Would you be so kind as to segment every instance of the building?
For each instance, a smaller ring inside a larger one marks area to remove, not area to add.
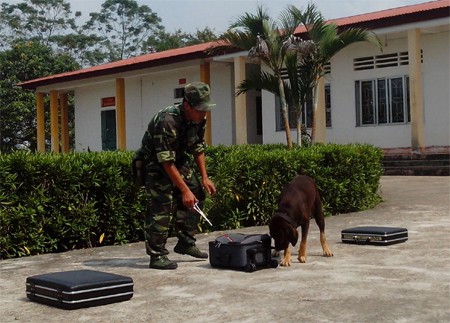
[[[213,98],[218,107],[209,115],[207,140],[210,144],[285,143],[285,134],[280,125],[278,99],[267,91],[255,91],[235,97],[235,87],[255,65],[247,63],[247,52],[236,52],[225,55],[210,55],[205,51],[214,43],[207,43],[184,48],[149,54],[116,62],[28,81],[19,84],[22,88],[34,90],[36,94],[37,115],[38,151],[44,151],[44,95],[50,95],[52,151],[68,151],[67,92],[73,92],[75,99],[75,151],[96,151],[116,149],[133,150],[139,147],[141,138],[151,117],[161,108],[181,101],[183,85],[192,81],[201,80],[211,85]],[[341,28],[357,27],[371,29],[383,43],[383,51],[367,43],[358,43],[345,48],[332,59],[323,86],[323,94],[327,109],[327,122],[320,124],[323,136],[319,141],[335,143],[367,143],[387,149],[406,148],[421,154],[427,147],[450,147],[450,126],[450,4],[448,0],[441,0],[333,20]]]

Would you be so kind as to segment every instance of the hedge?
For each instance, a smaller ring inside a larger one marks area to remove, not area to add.
[[[0,154],[0,259],[108,245],[139,241],[143,239],[142,228],[146,203],[145,190],[133,185],[130,164],[134,152],[74,152],[66,154],[43,154],[18,151],[10,154]],[[211,228],[202,221],[199,226],[199,231],[233,229],[267,224],[276,205],[276,200],[283,186],[299,172],[313,177],[318,184],[326,215],[344,213],[368,209],[380,202],[378,190],[382,169],[381,163],[382,151],[369,145],[316,145],[306,148],[295,148],[289,151],[282,145],[244,145],[240,146],[214,146],[207,149],[208,171],[218,190],[216,197],[208,197],[204,209],[215,226]]]
[[[16,152],[8,155],[0,155],[0,203],[1,221],[0,232],[1,258],[6,258],[52,252],[59,252],[74,249],[104,245],[124,243],[141,239],[140,227],[142,222],[142,212],[145,202],[144,192],[131,184],[130,161],[133,153],[116,152],[52,154],[38,154],[22,152]]]
[[[378,193],[379,181],[383,171],[381,162],[383,155],[382,150],[369,145],[354,144],[346,145],[328,145],[316,145],[306,148],[297,148],[289,150],[280,145],[252,145],[221,147],[213,147],[209,148],[208,161],[211,174],[219,191],[215,198],[207,200],[207,211],[213,223],[217,225],[216,229],[234,228],[263,225],[267,224],[276,206],[276,201],[284,185],[299,173],[311,176],[317,183],[322,200],[325,215],[353,212],[372,208],[382,200]]]

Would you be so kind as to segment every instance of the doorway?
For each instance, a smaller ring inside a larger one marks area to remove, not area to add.
[[[107,110],[105,111],[101,111],[101,125],[102,135],[101,133],[102,141],[102,150],[105,151],[117,150],[116,129],[116,114],[115,110]]]

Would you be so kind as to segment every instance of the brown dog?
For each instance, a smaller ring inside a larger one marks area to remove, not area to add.
[[[278,209],[274,214],[269,224],[270,235],[274,239],[276,251],[284,250],[284,256],[280,264],[282,266],[291,266],[291,253],[289,243],[295,246],[298,240],[298,234],[297,227],[301,226],[302,230],[302,234],[300,246],[298,252],[298,259],[300,263],[306,263],[306,254],[307,238],[311,216],[314,217],[320,231],[320,240],[323,251],[323,255],[327,257],[332,257],[333,255],[328,246],[325,235],[325,222],[322,210],[322,205],[317,187],[313,179],[304,175],[298,175],[284,187],[280,195],[278,203]]]

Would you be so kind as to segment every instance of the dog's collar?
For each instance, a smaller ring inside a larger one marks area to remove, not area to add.
[[[298,225],[297,225],[296,221],[287,215],[286,213],[282,212],[275,212],[275,216],[276,215],[280,217],[289,223],[292,227],[296,229]]]

